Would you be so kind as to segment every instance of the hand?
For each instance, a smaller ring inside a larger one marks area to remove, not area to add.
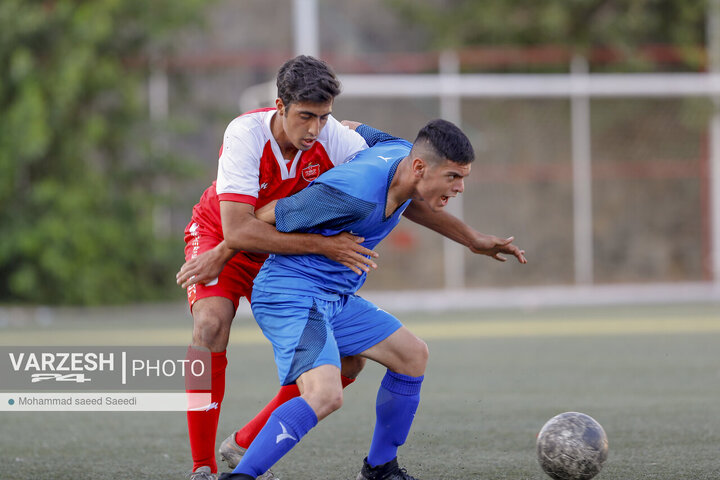
[[[345,232],[336,235],[322,238],[319,249],[321,254],[329,259],[346,266],[359,275],[365,272],[369,272],[370,268],[376,269],[377,265],[365,255],[375,258],[379,257],[377,253],[362,246],[364,238],[355,236]]]
[[[185,289],[194,284],[205,284],[217,278],[221,272],[227,260],[225,249],[222,244],[184,263],[180,270],[176,275],[176,283]]]
[[[507,259],[501,255],[501,253],[515,256],[520,264],[526,264],[525,251],[512,244],[514,240],[513,236],[503,239],[490,235],[482,234],[478,232],[476,237],[469,247],[472,252],[478,254],[484,254],[504,263]]]

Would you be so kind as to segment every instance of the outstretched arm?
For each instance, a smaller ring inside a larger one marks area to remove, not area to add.
[[[512,244],[514,237],[502,238],[478,232],[458,218],[444,211],[434,212],[421,202],[412,202],[402,215],[414,222],[431,229],[451,239],[468,247],[473,253],[487,255],[499,261],[507,261],[501,254],[514,255],[521,264],[526,264],[525,251]],[[398,138],[359,122],[344,119],[341,123],[351,129],[355,130],[364,137],[370,147],[377,143]]]
[[[502,262],[507,261],[503,254],[514,256],[522,264],[527,263],[525,252],[513,244],[514,237],[502,238],[478,232],[458,218],[444,211],[434,212],[421,202],[412,201],[404,213],[404,216],[412,221],[437,232],[469,248],[473,253],[486,255]]]

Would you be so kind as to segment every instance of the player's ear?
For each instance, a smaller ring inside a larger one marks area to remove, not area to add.
[[[421,157],[417,156],[413,158],[412,165],[412,171],[416,177],[421,178],[424,174],[427,168],[427,164]]]
[[[285,112],[285,106],[281,98],[276,98],[275,103],[277,111],[277,113],[281,116],[283,116]]]

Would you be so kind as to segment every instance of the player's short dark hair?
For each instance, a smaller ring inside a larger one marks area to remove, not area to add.
[[[455,163],[462,165],[470,164],[475,159],[475,153],[470,141],[461,129],[449,121],[441,119],[437,119],[429,122],[420,130],[413,145],[421,145],[431,147],[440,159],[447,159]]]
[[[335,74],[328,64],[321,60],[310,56],[300,55],[284,63],[278,72],[277,81],[278,96],[286,107],[295,102],[325,103],[334,99],[341,91],[341,85]]]

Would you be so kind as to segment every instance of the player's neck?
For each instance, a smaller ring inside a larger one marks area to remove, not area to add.
[[[286,133],[276,112],[273,116],[270,123],[271,132],[280,149],[283,158],[291,160],[295,157],[299,149],[293,145]]]
[[[385,213],[386,217],[390,216],[397,208],[411,198],[414,191],[414,185],[410,157],[406,157],[399,163],[395,174],[388,190],[388,194]]]

